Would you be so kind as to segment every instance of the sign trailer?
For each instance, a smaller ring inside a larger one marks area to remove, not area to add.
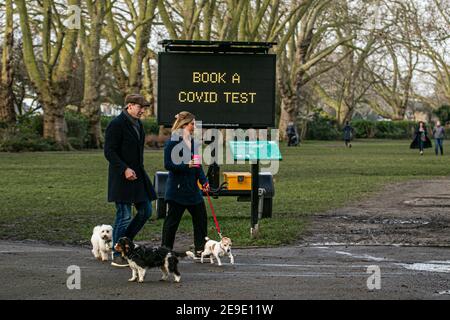
[[[201,120],[203,128],[230,129],[266,129],[275,126],[275,87],[276,55],[268,53],[270,48],[277,43],[201,41],[165,40],[160,42],[165,51],[158,54],[158,99],[157,120],[159,125],[170,127],[174,120],[174,115],[182,111],[188,111],[196,115],[196,119]],[[239,201],[252,201],[251,235],[256,235],[258,228],[258,218],[272,217],[272,199],[274,195],[273,176],[259,172],[259,160],[281,160],[278,145],[267,141],[258,141],[254,144],[243,141],[234,141],[230,145],[235,160],[252,160],[252,173],[224,173],[225,183],[220,184],[220,169],[217,163],[210,165],[207,174],[214,198],[221,196],[237,196]],[[164,218],[168,209],[163,198],[168,172],[156,172],[154,184],[158,195],[157,206],[157,218]],[[265,150],[263,159],[259,157],[261,148]],[[251,178],[251,184],[246,182]],[[234,177],[237,181],[233,182]]]

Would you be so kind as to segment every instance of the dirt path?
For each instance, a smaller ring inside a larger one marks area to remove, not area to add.
[[[351,205],[314,216],[311,224],[301,240],[301,244],[320,244],[396,245],[435,246],[450,246],[450,178],[424,181],[411,181],[387,186],[382,192],[368,199]]]

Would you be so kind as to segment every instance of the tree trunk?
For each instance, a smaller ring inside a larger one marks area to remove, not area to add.
[[[282,97],[281,111],[279,125],[280,137],[283,141],[287,139],[286,130],[289,122],[297,123],[298,110],[297,107],[298,100],[294,95],[289,97]]]
[[[14,106],[14,94],[12,89],[13,81],[13,70],[12,66],[13,44],[14,40],[13,31],[13,15],[12,0],[6,0],[6,22],[2,56],[0,75],[0,121],[11,124],[15,124],[16,116]]]
[[[82,32],[82,38],[85,67],[84,80],[84,84],[83,105],[82,112],[88,119],[89,126],[88,131],[88,138],[87,147],[97,149],[103,147],[104,140],[101,131],[100,88],[103,68],[100,59],[100,49],[101,33],[105,16],[105,5],[101,0],[89,7],[89,13],[91,22],[91,26],[88,37]]]
[[[308,120],[306,119],[302,119],[301,121],[300,136],[300,140],[305,140],[307,134],[308,126]]]
[[[69,149],[70,147],[68,143],[67,136],[67,126],[64,117],[64,107],[60,107],[62,106],[54,100],[47,100],[42,103],[44,107],[43,122],[43,137],[54,141],[58,144],[65,149]]]
[[[155,116],[155,108],[154,87],[149,59],[147,56],[144,60],[144,71],[143,88],[142,93],[146,100],[150,102],[150,107],[146,109],[145,116],[147,117],[151,117]]]
[[[103,141],[104,141],[101,130],[101,122],[100,124],[101,117],[100,102],[99,89],[99,85],[95,84],[90,84],[87,80],[85,83],[85,89],[82,112],[88,119],[89,125],[88,134],[88,138],[87,147],[96,149],[103,147]]]
[[[88,119],[88,125],[89,123],[88,132],[88,136],[87,147],[95,149],[103,147],[103,143],[104,141],[101,130],[101,114],[99,96],[95,89],[98,86],[92,86],[88,93],[85,92],[85,98],[83,102],[83,107],[82,112]]]
[[[392,115],[391,119],[395,121],[396,120],[404,120],[405,112],[405,110],[401,108],[395,110],[393,115]]]
[[[351,121],[351,119],[353,116],[354,108],[350,106],[350,108],[347,103],[343,101],[341,104],[340,109],[339,107],[338,124],[341,126],[345,124],[347,120],[348,121]]]
[[[100,111],[98,115],[99,116],[92,116],[89,120],[89,127],[88,134],[89,140],[87,144],[88,148],[103,148],[104,142],[104,138],[102,134],[101,127],[101,121]]]
[[[87,54],[85,71],[85,75],[84,79],[85,83],[83,103],[82,113],[88,118],[89,125],[88,134],[88,143],[87,147],[96,149],[103,147],[103,140],[100,122],[101,118],[100,101],[100,86],[101,82],[100,80],[101,76],[100,72],[101,68],[99,61],[98,51],[94,51]]]

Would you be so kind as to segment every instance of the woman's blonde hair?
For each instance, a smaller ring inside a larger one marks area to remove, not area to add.
[[[179,129],[195,120],[195,116],[191,113],[186,111],[182,111],[175,116],[176,119],[174,123],[173,124],[171,131],[174,132],[174,131]]]

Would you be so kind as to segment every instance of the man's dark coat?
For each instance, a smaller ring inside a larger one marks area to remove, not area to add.
[[[129,118],[122,112],[119,116],[112,120],[106,129],[104,153],[106,158],[109,162],[108,185],[108,201],[113,202],[136,203],[156,199],[156,194],[149,178],[144,168],[143,154],[145,139],[145,135],[142,124],[139,120],[139,126],[140,138],[139,138]],[[124,173],[128,167],[135,171],[138,180],[131,181],[127,180]]]

